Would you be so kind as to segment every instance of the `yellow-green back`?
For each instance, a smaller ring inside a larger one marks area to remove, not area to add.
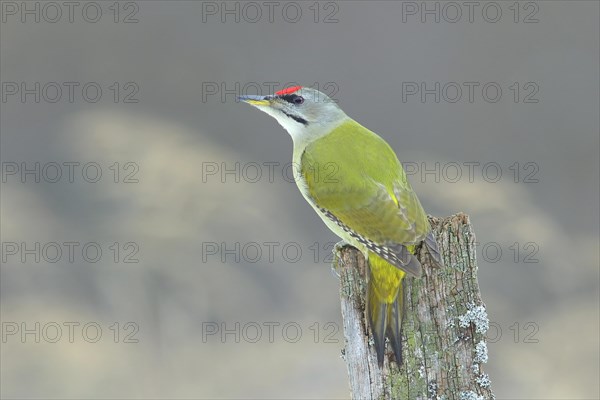
[[[401,164],[390,146],[379,136],[352,120],[348,120],[327,135],[306,146],[301,158],[301,171],[306,183],[309,195],[320,208],[326,209],[358,234],[378,244],[394,243],[406,245],[416,244],[424,238],[430,228],[425,212],[410,185]]]

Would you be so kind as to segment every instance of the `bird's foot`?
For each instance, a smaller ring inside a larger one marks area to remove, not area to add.
[[[339,278],[340,274],[339,273],[339,268],[344,266],[344,262],[341,256],[341,252],[344,247],[352,246],[347,242],[343,240],[338,242],[334,246],[332,250],[333,255],[332,272]]]

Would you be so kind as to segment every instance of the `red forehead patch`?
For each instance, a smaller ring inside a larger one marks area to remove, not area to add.
[[[289,94],[297,91],[301,89],[303,87],[301,86],[293,86],[295,87],[291,87],[283,89],[275,93],[275,95],[279,95],[277,96]]]

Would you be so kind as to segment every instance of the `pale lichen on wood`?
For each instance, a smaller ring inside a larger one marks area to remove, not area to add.
[[[400,368],[394,363],[389,363],[390,352],[386,358],[383,370],[378,367],[375,351],[369,339],[371,335],[364,316],[367,266],[361,254],[353,247],[345,247],[341,250],[338,265],[341,282],[341,304],[346,345],[343,353],[348,367],[352,399],[493,399],[489,378],[482,366],[487,360],[487,349],[485,337],[489,324],[477,281],[477,269],[475,253],[475,239],[468,217],[464,213],[445,218],[429,218],[444,261],[444,268],[433,266],[425,249],[418,249],[417,255],[423,266],[423,276],[418,279],[405,279],[405,316],[403,324],[403,339],[404,359]]]

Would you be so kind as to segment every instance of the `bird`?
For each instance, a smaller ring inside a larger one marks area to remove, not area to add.
[[[249,104],[273,117],[291,136],[293,143],[293,164],[298,170],[294,177],[301,194],[331,230],[343,240],[336,247],[348,244],[358,249],[368,262],[366,317],[370,326],[379,366],[383,367],[386,339],[390,342],[397,365],[402,364],[402,321],[404,310],[404,295],[403,283],[406,276],[421,277],[423,268],[414,254],[416,246],[423,243],[435,264],[442,265],[441,255],[426,214],[395,153],[385,140],[351,118],[327,95],[313,88],[294,85],[268,95],[242,95],[237,99]]]

